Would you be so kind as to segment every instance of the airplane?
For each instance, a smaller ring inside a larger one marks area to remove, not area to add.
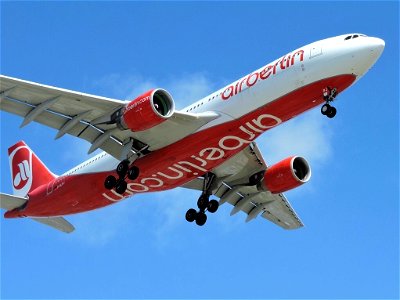
[[[132,101],[122,101],[49,86],[1,75],[1,110],[23,117],[21,128],[34,121],[57,130],[56,139],[68,134],[86,140],[91,144],[88,154],[98,149],[102,152],[59,176],[53,174],[22,140],[8,149],[13,189],[13,195],[1,193],[1,208],[5,209],[4,218],[29,218],[68,233],[75,229],[63,216],[89,211],[110,205],[137,194],[162,191],[180,187],[200,191],[196,209],[190,208],[184,217],[202,227],[206,222],[208,213],[215,213],[220,205],[228,203],[233,206],[231,216],[241,211],[247,215],[246,222],[251,221],[259,215],[285,229],[297,229],[304,225],[283,193],[310,181],[311,169],[306,159],[298,156],[291,156],[271,166],[267,164],[254,140],[261,134],[319,105],[322,114],[332,119],[338,110],[331,104],[338,95],[358,81],[375,63],[383,52],[386,43],[379,38],[353,33],[320,40],[299,48],[222,88],[181,110],[176,110],[173,98],[167,90],[159,88],[149,90]],[[209,199],[213,195],[220,200]]]

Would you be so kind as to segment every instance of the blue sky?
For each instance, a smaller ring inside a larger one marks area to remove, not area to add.
[[[30,220],[1,220],[1,298],[319,298],[399,298],[399,253],[399,6],[397,2],[156,2],[1,2],[1,74],[88,93],[121,99],[131,99],[140,92],[156,86],[168,88],[180,108],[300,46],[327,37],[354,32],[380,37],[386,41],[385,51],[373,69],[353,87],[340,95],[336,104],[339,114],[332,120],[322,117],[317,108],[263,135],[258,141],[267,161],[273,163],[291,154],[304,155],[312,165],[314,175],[308,184],[286,194],[307,227],[287,232],[260,218],[246,224],[244,215],[228,216],[231,209],[227,203],[200,228],[183,220],[186,210],[194,205],[199,193],[181,189],[160,193],[138,196],[107,208],[85,214],[66,217],[78,228],[72,235],[65,235]],[[12,193],[6,148],[22,138],[55,173],[61,174],[87,158],[88,144],[71,137],[54,140],[55,131],[36,124],[19,129],[21,119],[1,111],[1,192]]]

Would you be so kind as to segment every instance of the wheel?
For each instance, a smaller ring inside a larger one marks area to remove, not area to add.
[[[198,212],[196,219],[196,223],[198,226],[202,226],[206,223],[207,219],[207,217],[205,213],[201,212],[199,214]]]
[[[115,189],[117,193],[122,195],[123,194],[124,194],[127,188],[127,183],[125,181],[121,180],[117,182]]]
[[[218,201],[214,200],[210,200],[208,206],[208,211],[211,213],[215,213],[218,209],[219,205]]]
[[[327,114],[328,119],[329,118],[333,118],[336,114],[337,111],[335,107],[330,107],[330,109]]]
[[[124,160],[122,161],[118,164],[118,165],[116,170],[118,175],[121,177],[123,177],[125,176],[127,171],[128,171],[129,166],[129,162],[128,160]]]
[[[192,209],[189,209],[186,213],[185,217],[188,222],[192,222],[196,220],[197,212],[196,210],[191,208]]]
[[[116,186],[117,180],[113,175],[109,175],[105,180],[104,185],[106,189],[110,190]]]
[[[321,112],[323,115],[327,115],[330,110],[331,106],[327,103],[325,104],[321,107]]]
[[[127,173],[127,177],[131,180],[136,180],[139,175],[139,168],[137,166],[133,166],[130,168],[129,169]]]
[[[205,195],[201,195],[197,202],[197,204],[200,210],[204,210],[208,207],[209,201],[209,196]]]

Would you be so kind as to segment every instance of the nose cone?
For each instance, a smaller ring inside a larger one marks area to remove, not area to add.
[[[376,56],[376,59],[378,59],[382,53],[384,49],[385,45],[385,41],[379,38],[371,37],[373,38],[369,38],[370,40],[370,50],[372,53],[372,54]]]
[[[372,37],[366,37],[362,38],[354,39],[354,43],[352,47],[353,67],[352,69],[353,73],[357,75],[358,79],[366,73],[376,62],[381,55],[385,47],[385,43],[383,39]]]

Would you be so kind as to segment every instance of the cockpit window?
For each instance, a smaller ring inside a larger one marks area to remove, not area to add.
[[[366,35],[360,34],[355,34],[353,35],[349,35],[344,38],[344,40],[348,40],[360,37],[366,37]]]

